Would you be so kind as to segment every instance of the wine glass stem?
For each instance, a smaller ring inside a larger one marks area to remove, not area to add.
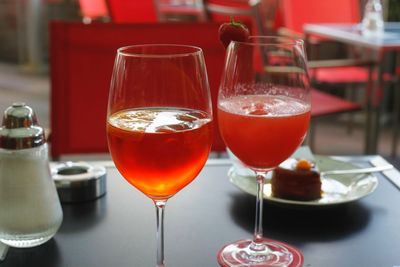
[[[166,202],[167,201],[161,200],[155,200],[156,211],[156,215],[157,235],[156,233],[157,239],[157,267],[164,267],[164,217],[164,213]]]
[[[257,187],[256,204],[255,228],[254,230],[253,243],[250,247],[254,250],[265,250],[265,246],[263,244],[262,246],[263,232],[263,191],[264,187],[265,173],[256,172]]]

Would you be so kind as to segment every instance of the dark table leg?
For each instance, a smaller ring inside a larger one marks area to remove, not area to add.
[[[399,126],[400,114],[400,81],[397,75],[398,62],[400,62],[400,53],[396,52],[393,75],[394,77],[394,83],[393,88],[394,92],[393,95],[394,99],[393,104],[393,122],[392,126],[393,128],[393,132],[391,154],[392,157],[396,157],[399,131],[400,124]]]
[[[379,133],[380,123],[380,117],[384,92],[383,74],[384,68],[383,69],[384,52],[379,50],[377,64],[375,68],[376,70],[377,76],[371,87],[369,97],[369,103],[367,103],[369,110],[367,108],[367,124],[366,133],[368,138],[366,138],[366,154],[377,154],[378,148]],[[371,72],[370,74],[370,79],[375,78]]]

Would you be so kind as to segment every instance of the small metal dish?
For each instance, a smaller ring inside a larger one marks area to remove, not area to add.
[[[52,176],[56,186],[60,201],[64,203],[71,203],[88,201],[96,199],[102,196],[106,193],[106,170],[103,166],[90,164],[86,162],[66,162],[55,165],[51,167]]]

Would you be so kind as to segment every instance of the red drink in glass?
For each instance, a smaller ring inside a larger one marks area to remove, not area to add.
[[[148,108],[144,109],[131,109],[118,112],[110,116],[107,123],[107,131],[110,150],[114,163],[125,179],[145,194],[154,199],[166,199],[172,196],[192,181],[198,174],[207,160],[212,140],[212,133],[211,120],[205,112],[187,109],[161,108]]]
[[[219,124],[224,141],[230,149],[243,163],[254,168],[261,169],[269,169],[277,166],[291,155],[304,140],[309,125],[310,115],[310,106],[300,100],[285,96],[255,95],[241,95],[225,99],[219,103],[218,112]]]
[[[255,229],[252,239],[242,239],[226,245],[218,252],[218,263],[223,267],[246,266],[275,267],[280,266],[301,267],[303,262],[303,257],[299,251],[289,245],[278,241],[263,238],[263,213],[264,183],[269,173],[294,152],[304,139],[310,123],[310,83],[303,41],[288,38],[261,36],[250,36],[247,42],[231,42],[227,49],[225,64],[218,96],[218,118],[221,134],[228,148],[232,151],[234,155],[255,173],[256,195]]]
[[[164,252],[164,214],[167,200],[192,181],[199,173],[207,160],[212,142],[212,113],[211,98],[202,48],[192,46],[171,44],[147,44],[123,47],[118,49],[113,70],[108,101],[107,124],[107,133],[109,148],[112,158],[119,172],[128,182],[153,200],[156,210],[157,241],[156,266],[165,267]]]

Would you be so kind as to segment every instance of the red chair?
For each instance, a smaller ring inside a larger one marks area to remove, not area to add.
[[[354,102],[348,101],[342,98],[320,91],[316,89],[311,89],[311,115],[313,122],[310,127],[308,138],[309,145],[312,150],[315,150],[315,125],[316,119],[323,118],[334,115],[339,115],[345,113],[360,111],[362,108],[360,104]]]
[[[112,70],[117,48],[128,45],[143,43],[179,43],[200,46],[204,52],[212,98],[214,113],[214,136],[213,151],[220,152],[225,150],[225,146],[219,134],[216,112],[218,90],[224,63],[225,52],[217,37],[219,24],[211,23],[174,23],[152,24],[88,24],[65,22],[52,22],[50,26],[50,38],[51,118],[51,154],[54,159],[64,155],[88,153],[107,153],[108,149],[106,140],[105,127],[108,93]],[[335,114],[343,111],[337,109],[337,103],[343,103],[343,99],[339,99],[332,105],[331,96],[321,92],[313,92],[313,105],[312,116],[317,117]],[[356,109],[349,104],[348,109]]]
[[[345,100],[339,97],[329,94],[320,91],[316,89],[311,89],[311,114],[312,118],[319,118],[327,116],[336,115],[347,112],[358,111],[362,109],[360,104]]]
[[[173,23],[151,24],[88,24],[65,22],[53,22],[50,27],[51,91],[51,154],[54,159],[62,155],[88,153],[107,153],[108,149],[106,140],[105,127],[108,93],[113,65],[117,48],[128,45],[147,43],[178,43],[198,46],[203,49],[206,63],[214,110],[214,117],[217,113],[216,109],[217,94],[224,61],[225,52],[217,37],[219,24],[209,23]],[[225,146],[219,134],[217,122],[215,123],[213,151],[223,151]]]
[[[355,89],[360,88],[368,88],[372,69],[373,61],[367,54],[360,51],[351,50],[350,47],[345,47],[347,51],[340,50],[333,58],[326,57],[332,50],[328,48],[337,48],[339,44],[320,36],[309,36],[305,37],[303,33],[303,26],[308,23],[358,23],[361,21],[359,0],[338,0],[332,1],[310,0],[281,0],[281,7],[284,27],[279,30],[280,34],[308,39],[306,46],[308,51],[309,59],[310,74],[313,84],[318,87],[331,88],[342,88],[347,90],[346,93],[354,102],[357,93]],[[351,115],[347,130],[351,132],[353,124]],[[390,75],[384,75],[386,80],[390,79]],[[364,93],[364,97],[368,97],[368,93]],[[375,76],[373,73],[371,77]]]
[[[145,23],[156,22],[158,21],[157,12],[154,0],[139,0],[141,1],[133,0],[108,0],[108,7],[110,11],[111,21],[117,23]]]
[[[303,31],[304,24],[311,23],[358,23],[361,21],[360,10],[360,0],[338,0],[332,1],[310,0],[281,0],[281,7],[284,27],[279,32],[284,35],[290,35],[304,38]],[[323,66],[317,63],[309,65],[314,68],[311,73],[313,78],[316,83],[342,84],[355,83],[367,83],[369,73],[367,68],[359,66],[364,64],[367,60],[348,60],[340,62],[336,61],[331,67],[326,61]],[[322,44],[326,40],[316,36],[310,36],[308,40],[310,45],[309,50],[309,56],[311,60],[319,59],[321,55],[320,51],[315,52]]]
[[[205,8],[204,10],[203,0],[190,0],[192,1],[184,0],[157,0],[156,3],[159,19],[161,21],[200,21],[202,22],[207,21],[206,17]]]
[[[220,22],[228,22],[233,17],[235,21],[239,21],[244,23],[257,32],[253,35],[266,35],[265,28],[263,22],[263,18],[261,10],[261,5],[260,0],[254,0],[256,1],[248,0],[204,0],[204,7],[209,21]]]
[[[337,0],[333,1],[309,0],[281,0],[282,10],[283,10],[284,22],[285,27],[298,33],[303,33],[303,24],[308,23],[356,23],[360,22],[360,11],[359,0]]]

